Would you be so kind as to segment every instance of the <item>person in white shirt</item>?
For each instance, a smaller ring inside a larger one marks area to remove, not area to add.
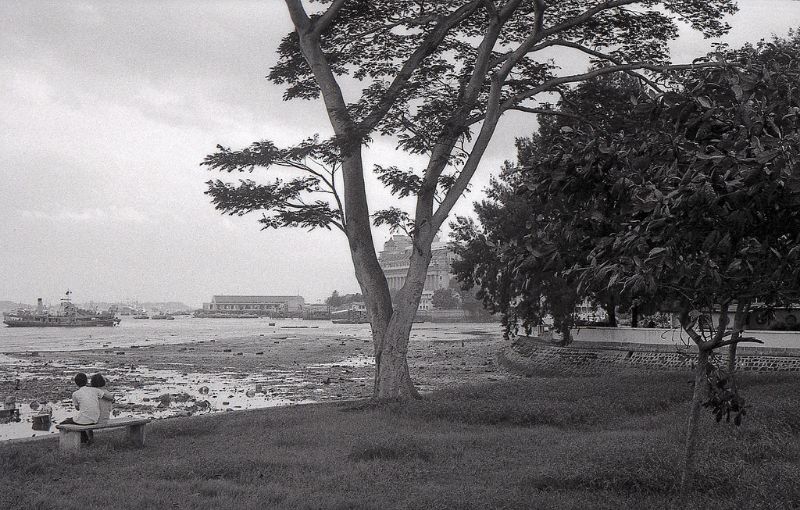
[[[61,424],[71,424],[86,425],[98,423],[101,415],[100,404],[100,398],[113,400],[113,395],[106,391],[99,388],[94,388],[87,386],[88,378],[85,373],[79,373],[75,376],[74,380],[79,389],[72,393],[72,400],[75,407],[80,413],[73,418],[68,418],[62,421]],[[81,431],[81,443],[89,443],[94,435],[89,431]]]

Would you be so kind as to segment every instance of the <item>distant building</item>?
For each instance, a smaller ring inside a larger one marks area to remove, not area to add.
[[[305,304],[303,308],[303,318],[308,319],[331,319],[331,307],[327,304],[322,304]]]
[[[257,296],[227,295],[214,295],[210,303],[203,303],[203,312],[208,313],[231,313],[278,314],[285,313],[292,314],[302,312],[305,304],[302,296]]]
[[[440,241],[437,235],[432,244],[432,258],[427,273],[422,296],[418,309],[420,311],[427,311],[433,309],[432,300],[433,293],[437,290],[449,287],[451,281],[454,277],[451,271],[451,265],[456,256],[446,243]],[[391,292],[395,292],[404,286],[412,248],[412,241],[409,236],[401,235],[393,235],[384,245],[384,249],[379,254],[379,263],[385,274]]]

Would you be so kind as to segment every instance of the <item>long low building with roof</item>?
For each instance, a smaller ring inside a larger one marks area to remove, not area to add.
[[[305,304],[303,296],[279,296],[257,295],[213,295],[211,302],[203,303],[203,312],[208,313],[229,313],[234,314],[239,313],[256,314],[279,313],[301,313]]]

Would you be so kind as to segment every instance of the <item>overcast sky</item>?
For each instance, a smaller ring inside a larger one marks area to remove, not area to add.
[[[143,1],[105,2],[2,0],[0,7],[0,253],[0,298],[31,303],[39,296],[55,303],[68,287],[76,300],[179,300],[196,306],[216,294],[298,294],[313,302],[338,289],[340,293],[358,291],[344,237],[338,231],[260,230],[255,216],[224,217],[215,212],[203,192],[210,173],[197,165],[218,143],[237,148],[266,137],[287,145],[315,133],[330,133],[320,102],[282,102],[282,89],[264,78],[276,58],[275,49],[290,27],[282,0],[234,1]],[[736,45],[800,26],[800,2],[789,0],[740,0],[741,12],[730,21],[735,30],[725,39]],[[535,127],[525,118],[506,119],[482,164],[471,196],[461,200],[455,211],[463,215],[504,159],[513,158],[513,136],[529,134]],[[685,61],[708,51],[711,41],[686,35],[674,46],[674,61]],[[413,164],[394,151],[392,142],[379,140],[366,153],[367,163]],[[370,199],[373,205],[385,204],[389,196],[373,182]],[[381,247],[388,233],[376,230],[376,241]]]

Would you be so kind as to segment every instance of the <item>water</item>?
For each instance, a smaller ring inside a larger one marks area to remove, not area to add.
[[[282,330],[289,332],[319,332],[321,336],[334,335],[344,331],[369,337],[369,325],[337,325],[327,321],[306,321],[287,319],[202,319],[179,315],[175,320],[140,320],[125,317],[117,327],[63,328],[12,328],[0,325],[0,353],[39,351],[64,351],[87,350],[107,347],[112,348],[140,345],[174,344],[251,336],[272,333]],[[307,326],[295,330],[299,326]],[[268,325],[275,322],[275,326]]]

